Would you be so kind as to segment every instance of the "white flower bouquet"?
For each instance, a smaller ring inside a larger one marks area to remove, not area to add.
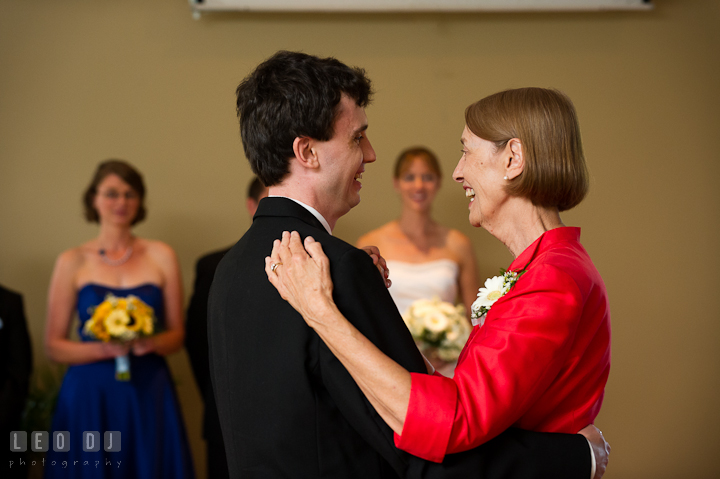
[[[429,349],[434,350],[439,358],[444,361],[451,362],[457,359],[469,336],[470,327],[465,317],[465,308],[461,305],[456,306],[437,298],[429,299],[422,299],[414,301],[402,317],[413,337],[425,353]]]

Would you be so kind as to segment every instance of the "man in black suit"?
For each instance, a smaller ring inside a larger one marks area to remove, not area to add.
[[[302,237],[311,235],[321,243],[330,261],[335,303],[345,316],[382,351],[410,371],[426,372],[426,366],[368,254],[331,235],[336,221],[359,203],[360,180],[366,164],[375,161],[375,154],[366,135],[367,121],[364,110],[370,100],[371,88],[363,70],[347,66],[334,59],[280,51],[259,66],[237,88],[237,108],[245,153],[254,171],[270,189],[268,198],[261,200],[252,226],[220,262],[210,293],[208,324],[211,373],[231,478],[395,478],[400,477],[447,478],[451,477],[518,478],[542,477],[586,479],[591,476],[592,455],[585,438],[579,435],[545,434],[510,429],[482,447],[446,458],[442,466],[415,458],[394,447],[392,431],[377,414],[342,365],[290,305],[283,300],[267,280],[263,264],[273,242],[284,231],[297,230]]]
[[[0,431],[6,440],[10,437],[10,431],[19,431],[21,424],[21,417],[28,394],[29,382],[32,366],[32,352],[21,295],[0,286]],[[27,460],[24,453],[11,452],[5,444],[0,455],[0,476],[8,478],[24,478],[28,475]],[[26,462],[23,467],[20,462]]]
[[[194,288],[187,312],[185,344],[190,360],[194,376],[204,402],[203,417],[203,436],[206,442],[208,477],[214,479],[223,479],[228,477],[227,462],[217,409],[210,379],[210,374],[208,354],[207,313],[208,297],[213,278],[217,267],[221,259],[230,249],[229,248],[207,254],[197,260]],[[246,205],[250,218],[254,216],[258,206],[259,200],[267,196],[268,190],[256,176],[248,186]]]

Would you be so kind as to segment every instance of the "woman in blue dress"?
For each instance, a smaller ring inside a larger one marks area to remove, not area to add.
[[[88,221],[99,223],[99,235],[90,241],[61,253],[56,262],[49,290],[45,348],[51,360],[69,365],[60,392],[49,439],[51,443],[45,463],[45,478],[194,478],[192,461],[179,406],[169,370],[163,356],[178,351],[183,345],[182,289],[179,267],[175,253],[167,244],[134,236],[131,227],[144,219],[146,212],[144,205],[145,188],[140,173],[123,160],[108,160],[99,165],[84,197],[85,215]],[[98,341],[83,325],[109,294],[117,298],[135,297],[153,309],[154,334],[123,343]],[[69,339],[75,309],[80,320],[79,341]],[[117,368],[128,373],[117,376],[128,380],[116,380]],[[70,436],[56,437],[58,431],[66,431]],[[86,431],[100,434],[91,438],[86,435]],[[96,451],[82,449],[94,444]],[[70,450],[54,451],[58,445]],[[106,437],[107,431],[120,431]]]

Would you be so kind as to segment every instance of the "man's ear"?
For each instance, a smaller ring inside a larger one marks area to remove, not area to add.
[[[296,137],[293,143],[293,149],[295,158],[304,168],[315,169],[319,167],[318,157],[316,151],[313,147],[313,140],[308,137]]]
[[[508,156],[505,161],[506,171],[506,176],[509,181],[521,175],[524,170],[524,155],[523,146],[520,140],[515,137],[508,142],[506,150]]]
[[[252,219],[257,209],[258,205],[259,202],[254,199],[255,198],[250,197],[246,199],[246,208],[248,212],[251,219]]]

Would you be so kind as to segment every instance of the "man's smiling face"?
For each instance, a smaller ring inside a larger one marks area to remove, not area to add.
[[[329,216],[336,219],[347,213],[361,201],[359,192],[362,186],[360,182],[366,163],[374,162],[376,158],[375,153],[366,135],[368,124],[364,108],[357,105],[353,99],[344,94],[338,107],[338,114],[334,123],[333,136],[330,140],[316,143],[315,148],[319,160],[321,172],[323,176],[321,187],[322,191],[317,194],[321,201],[321,209]]]

